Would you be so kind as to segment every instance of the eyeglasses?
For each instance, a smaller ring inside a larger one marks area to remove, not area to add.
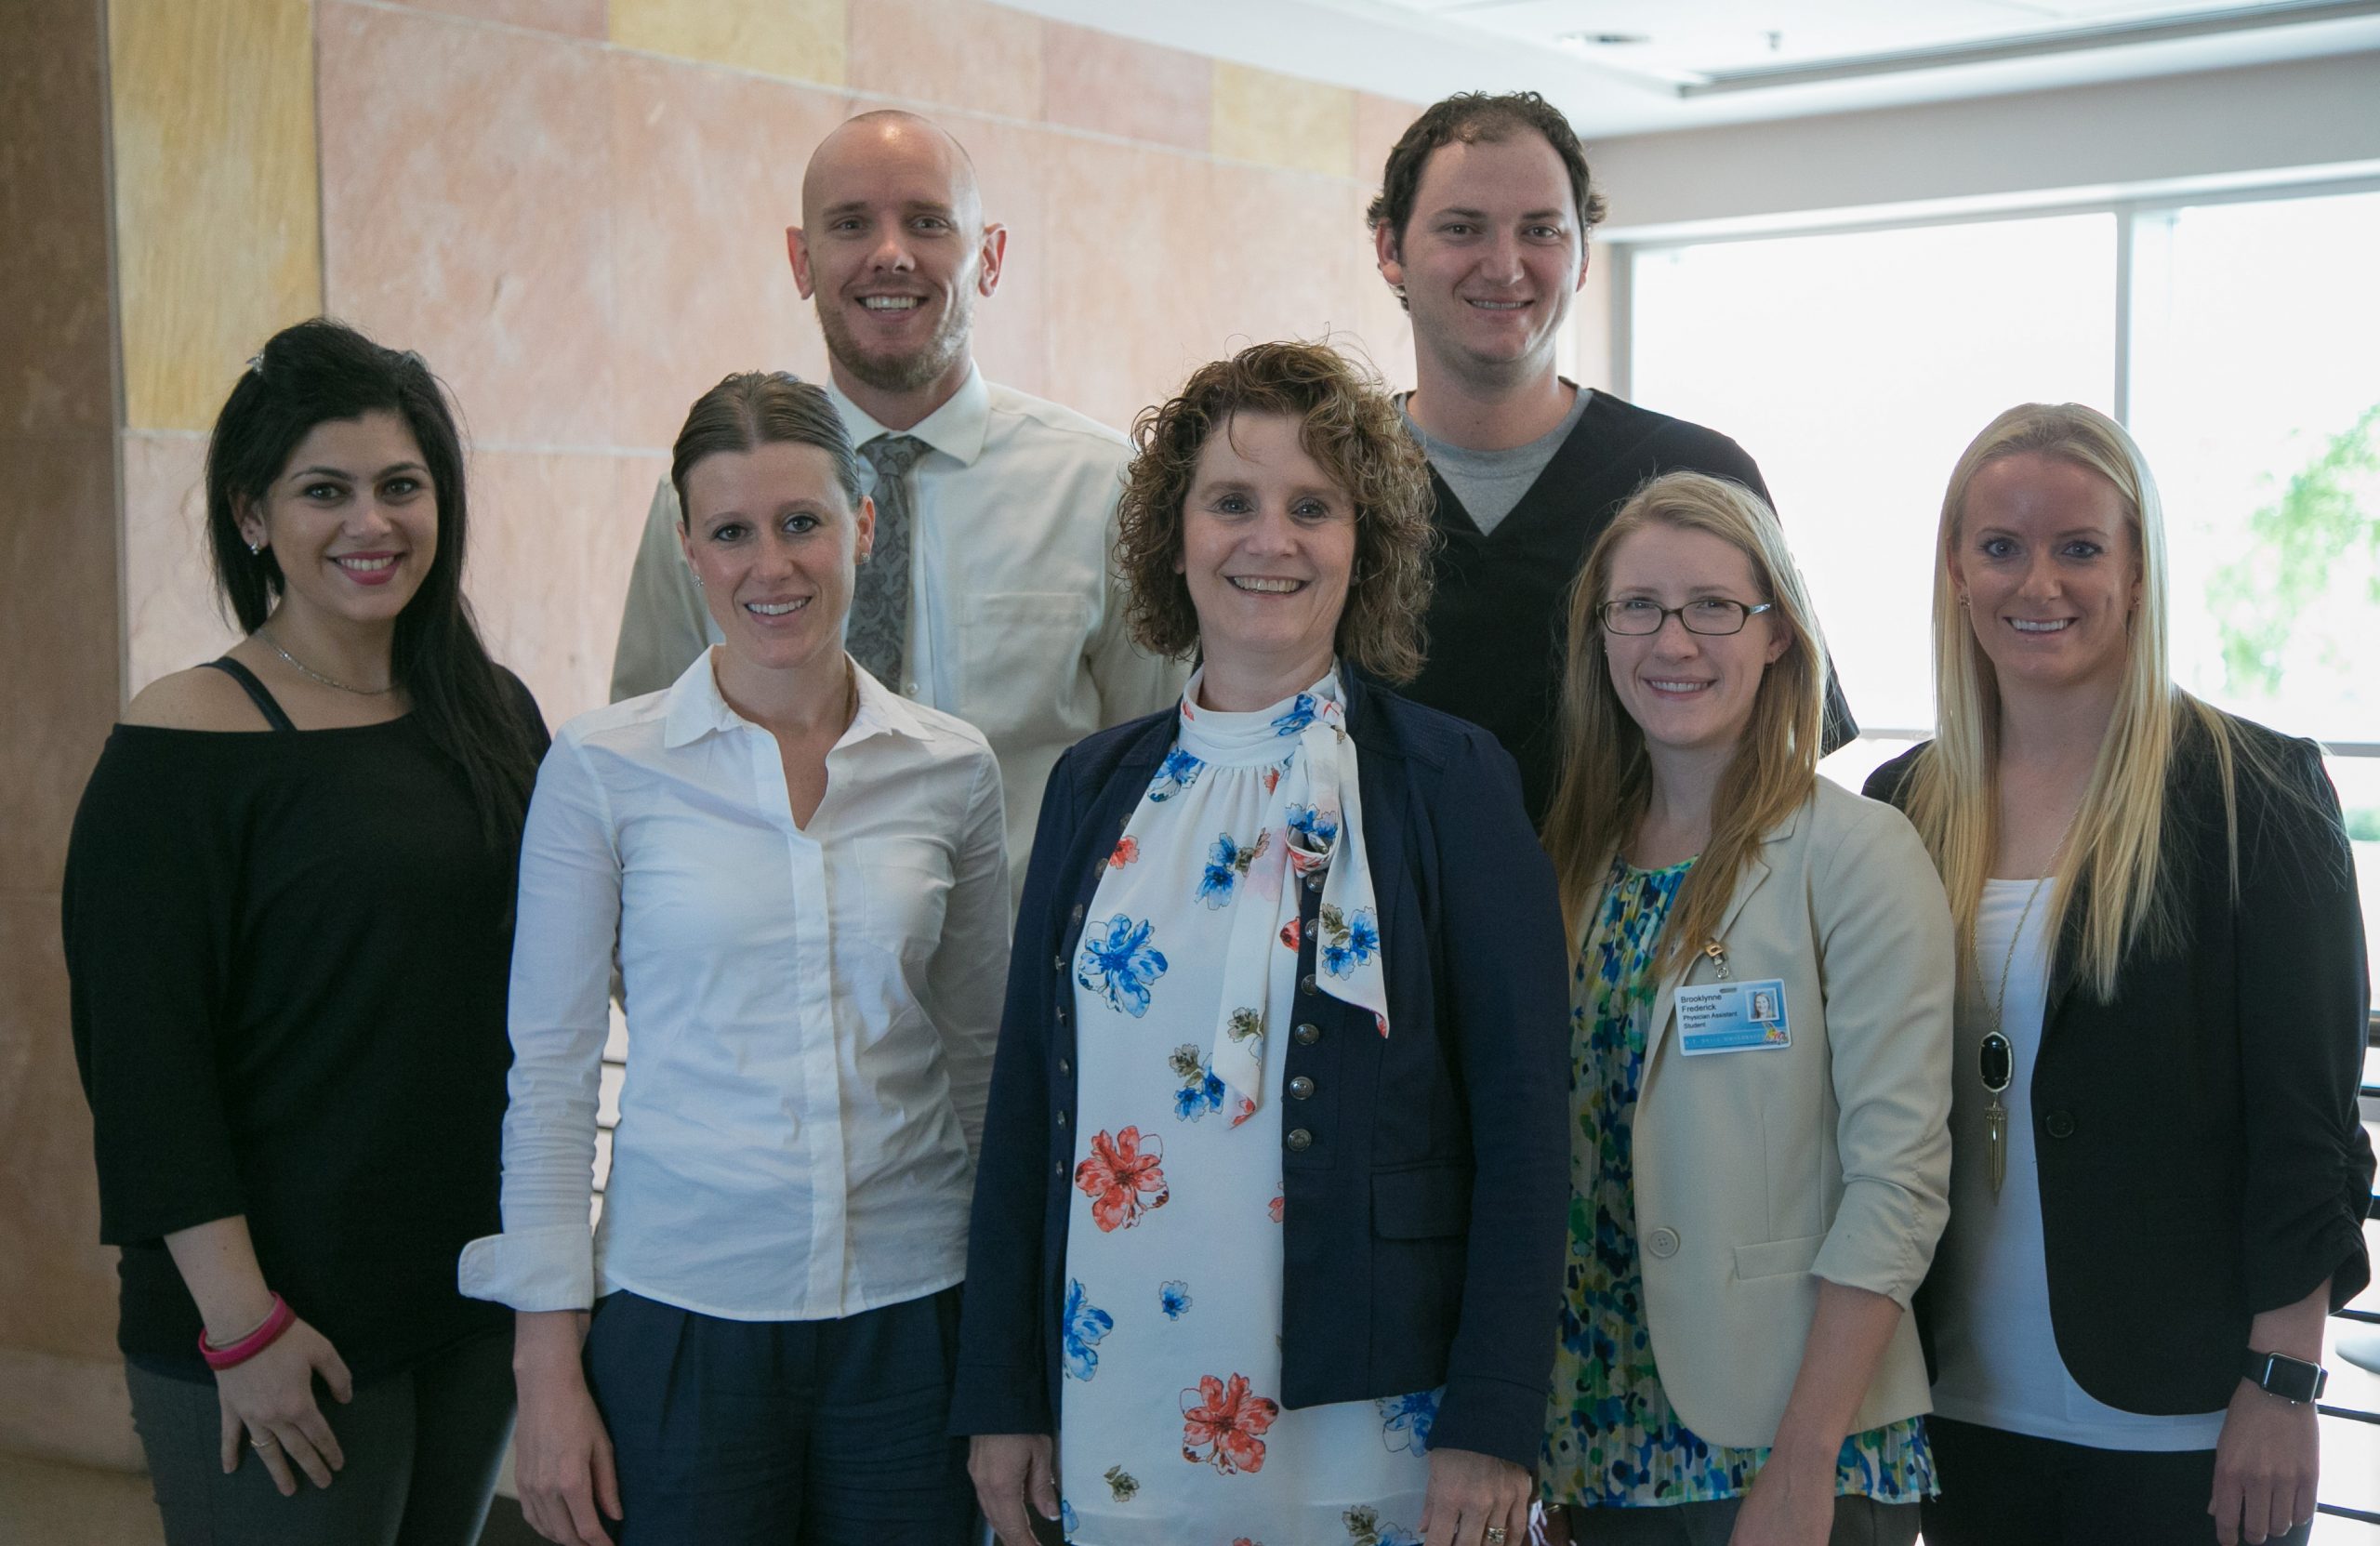
[[[1724,598],[1706,598],[1693,601],[1681,607],[1664,608],[1647,598],[1626,598],[1605,602],[1598,610],[1603,628],[1615,635],[1646,636],[1659,633],[1670,616],[1677,616],[1687,632],[1706,636],[1726,636],[1739,633],[1752,615],[1772,611],[1775,603],[1748,604]]]

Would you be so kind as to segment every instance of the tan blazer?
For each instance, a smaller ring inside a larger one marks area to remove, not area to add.
[[[1731,1447],[1770,1446],[1801,1363],[1821,1278],[1886,1295],[1907,1309],[1948,1219],[1953,958],[1951,926],[1940,880],[1913,829],[1899,812],[1820,779],[1812,799],[1767,837],[1737,886],[1719,933],[1732,980],[1782,979],[1791,1046],[1687,1057],[1680,1051],[1673,1000],[1679,985],[1721,981],[1716,963],[1700,952],[1661,983],[1653,1009],[1633,1141],[1636,1223],[1652,1347],[1664,1388],[1685,1424],[1706,1441]],[[1904,1315],[1852,1424],[1853,1433],[1930,1410],[1926,1375],[1913,1320]]]

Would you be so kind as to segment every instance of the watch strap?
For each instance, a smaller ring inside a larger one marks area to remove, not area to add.
[[[2294,1404],[2301,1404],[2318,1399],[2327,1383],[2327,1372],[2321,1365],[2278,1353],[2266,1353],[2252,1349],[2247,1352],[2242,1376],[2261,1389]]]

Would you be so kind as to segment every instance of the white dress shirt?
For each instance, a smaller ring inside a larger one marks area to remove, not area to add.
[[[1109,571],[1127,444],[1116,431],[1061,406],[988,383],[973,369],[950,400],[906,431],[890,431],[828,383],[826,388],[856,447],[884,433],[907,433],[926,445],[912,469],[911,597],[903,682],[887,684],[911,699],[958,715],[982,730],[1001,763],[1014,890],[1020,890],[1048,773],[1064,749],[1096,731],[1173,705],[1188,667],[1144,654],[1130,641],[1123,591]],[[717,634],[681,555],[677,498],[666,478],[656,491],[633,572],[616,652],[611,694],[616,699],[662,688]],[[862,489],[872,492],[875,473],[862,459]]]
[[[965,722],[897,698],[857,667],[858,712],[826,758],[827,792],[805,828],[793,821],[778,742],[721,698],[706,651],[670,689],[581,715],[563,727],[540,769],[523,838],[509,1009],[515,1059],[503,1132],[502,1234],[472,1242],[460,1258],[461,1291],[524,1310],[580,1309],[616,1288],[705,1315],[744,1321],[836,1318],[932,1293],[962,1279],[972,1180],[1005,976],[1009,921],[999,772],[983,738]],[[615,940],[628,1025],[628,1061],[602,1216],[589,1236],[598,1082]]]

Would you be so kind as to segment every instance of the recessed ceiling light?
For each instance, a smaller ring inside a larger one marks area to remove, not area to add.
[[[1555,42],[1579,46],[1643,45],[1652,41],[1649,35],[1644,34],[1601,32],[1574,31],[1557,34]]]

